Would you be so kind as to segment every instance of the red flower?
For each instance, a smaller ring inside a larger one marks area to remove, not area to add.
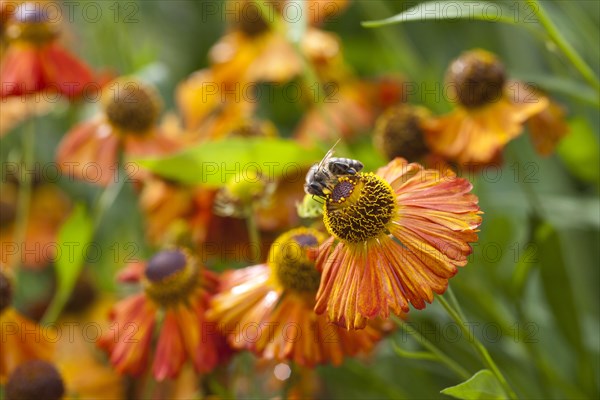
[[[216,275],[200,267],[192,257],[182,250],[170,250],[157,253],[147,264],[135,264],[121,277],[129,281],[142,278],[145,292],[127,298],[116,304],[111,314],[111,319],[118,329],[117,334],[111,331],[102,336],[98,342],[99,346],[109,353],[111,362],[119,373],[137,376],[146,370],[153,350],[152,371],[154,378],[160,380],[176,378],[186,360],[190,360],[196,372],[205,373],[213,369],[222,358],[229,355],[221,336],[211,331],[205,330],[207,323],[204,315],[208,305],[211,293],[216,287]],[[159,309],[165,313],[160,324]],[[152,340],[157,332],[157,341]],[[143,269],[144,276],[140,277]]]
[[[16,10],[14,17],[7,23],[6,34],[9,40],[9,45],[4,55],[0,69],[0,98],[25,95],[45,91],[57,92],[71,99],[80,95],[94,79],[93,75],[88,66],[71,54],[57,42],[58,32],[57,26],[49,22],[47,16],[40,7],[32,7],[26,2]]]

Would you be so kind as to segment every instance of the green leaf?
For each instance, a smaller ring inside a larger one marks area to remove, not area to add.
[[[538,244],[539,248],[541,280],[546,298],[555,318],[557,327],[578,352],[583,352],[581,326],[576,305],[575,298],[567,268],[559,236],[556,230],[548,222],[538,225],[535,234],[535,240]]]
[[[55,263],[55,267],[57,278],[57,289],[52,302],[44,317],[44,323],[54,322],[68,299],[83,267],[86,253],[93,234],[93,221],[87,213],[85,207],[81,204],[77,204],[69,217],[61,227],[58,236],[58,244],[59,252]]]
[[[495,399],[504,399],[506,396],[500,384],[491,371],[484,369],[476,373],[468,380],[457,385],[442,390],[441,393],[448,395],[455,398],[471,400],[482,399],[490,400]]]
[[[135,160],[142,166],[164,177],[188,184],[202,184],[214,186],[221,186],[234,179],[243,179],[247,176],[254,177],[256,172],[269,179],[273,179],[282,176],[289,180],[298,179],[303,179],[302,170],[323,157],[324,153],[317,148],[307,149],[292,140],[277,138],[232,138],[219,141],[204,143],[182,152],[165,158]]]
[[[466,20],[478,20],[492,22],[500,22],[512,24],[517,24],[519,21],[514,12],[496,3],[473,1],[428,1],[420,4],[391,17],[382,20],[372,21],[365,21],[360,24],[366,28],[377,27],[410,21],[445,20],[453,21],[461,19]]]
[[[598,183],[600,180],[600,153],[598,145],[598,140],[585,118],[577,117],[570,122],[570,133],[562,139],[557,148],[557,152],[565,163],[571,173],[577,177],[587,182],[593,182]]]

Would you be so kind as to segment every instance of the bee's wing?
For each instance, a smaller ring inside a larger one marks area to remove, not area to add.
[[[330,160],[334,153],[334,150],[338,143],[339,143],[341,139],[342,138],[338,139],[328,151],[321,161],[319,162],[318,167],[319,170],[323,168],[328,162]]]

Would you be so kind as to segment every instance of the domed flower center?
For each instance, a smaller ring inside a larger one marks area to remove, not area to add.
[[[480,50],[468,51],[462,55],[451,64],[447,72],[446,80],[448,85],[456,91],[456,96],[460,104],[467,108],[476,108],[495,102],[501,97],[506,80],[504,67],[500,61],[492,54],[486,51]]]
[[[62,378],[56,368],[51,364],[45,361],[39,360],[32,360],[20,364],[12,373],[9,378],[5,388],[5,395],[7,400],[18,399],[35,399],[58,400],[63,397],[65,390]]]
[[[161,107],[161,103],[158,96],[153,89],[134,79],[119,79],[108,85],[106,90],[103,94],[102,100],[107,117],[110,123],[116,128],[124,133],[142,134],[146,133],[154,126],[158,119]]]
[[[187,300],[199,284],[199,275],[198,266],[193,258],[184,251],[178,250],[165,250],[158,253],[148,261],[145,272],[145,290],[147,295],[159,304],[164,306],[168,306],[187,301]]]
[[[376,146],[382,154],[386,156],[389,161],[397,157],[402,157],[410,161],[416,161],[425,156],[428,152],[428,148],[425,142],[421,123],[427,116],[428,112],[424,108],[407,105],[403,105],[389,109],[383,114],[377,122],[374,140]]]
[[[16,9],[12,19],[7,25],[6,34],[9,40],[18,41],[22,41],[39,45],[44,44],[58,37],[59,31],[57,24],[50,22],[48,9],[41,7],[39,3],[24,3]]]
[[[234,23],[242,32],[251,37],[256,36],[268,30],[269,26],[263,17],[262,12],[258,5],[253,2],[245,2],[240,8],[238,12],[235,16],[236,19]]]
[[[0,314],[8,307],[9,307],[12,301],[12,287],[10,281],[6,275],[0,272]]]
[[[320,282],[320,273],[315,267],[314,261],[310,260],[307,254],[307,250],[311,248],[315,248],[324,241],[326,235],[313,229],[303,228],[298,228],[289,231],[276,239],[270,249],[268,262],[271,267],[278,282],[287,290],[292,290],[304,293],[316,293]]]
[[[356,243],[374,238],[385,232],[396,211],[396,202],[394,192],[388,183],[380,177],[372,173],[359,173],[354,176],[346,176],[339,178],[339,182],[328,196],[324,214],[324,222],[329,232],[340,240]]]

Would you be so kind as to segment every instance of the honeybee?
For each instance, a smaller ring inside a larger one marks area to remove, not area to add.
[[[307,173],[304,188],[306,193],[312,195],[325,198],[327,193],[331,192],[338,181],[338,177],[348,175],[354,175],[363,169],[363,164],[359,161],[354,159],[337,157],[333,157],[334,149],[337,144],[337,141],[319,163],[314,164]]]

